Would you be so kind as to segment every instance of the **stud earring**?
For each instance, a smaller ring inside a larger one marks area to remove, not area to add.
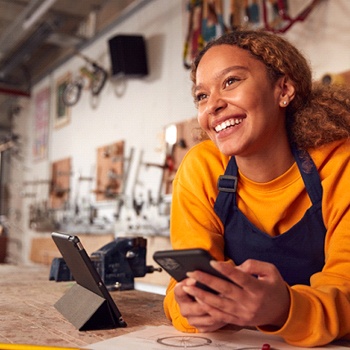
[[[287,101],[283,101],[283,105],[286,106],[287,105]]]

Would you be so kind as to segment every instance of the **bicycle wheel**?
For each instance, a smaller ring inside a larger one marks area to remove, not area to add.
[[[80,80],[76,80],[67,84],[67,85],[63,92],[62,97],[63,101],[66,106],[72,106],[76,104],[79,100],[81,95],[82,87],[83,89],[83,84]]]
[[[93,96],[95,96],[99,95],[105,84],[107,79],[107,72],[102,68],[96,65],[94,65],[93,80],[92,78],[91,85],[91,92]]]

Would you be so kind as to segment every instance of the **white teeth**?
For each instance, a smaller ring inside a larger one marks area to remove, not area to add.
[[[243,119],[229,119],[216,126],[215,129],[216,132],[219,132],[231,126],[237,125],[241,123]]]

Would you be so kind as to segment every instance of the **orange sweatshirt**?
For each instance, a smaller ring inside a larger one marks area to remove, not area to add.
[[[288,319],[282,328],[272,333],[281,336],[290,344],[307,347],[323,345],[339,338],[350,338],[350,141],[338,141],[309,152],[314,161],[319,172],[323,188],[322,211],[324,223],[327,230],[325,241],[325,265],[322,271],[311,276],[311,286],[297,285],[290,287],[291,305]],[[212,141],[204,141],[191,149],[186,155],[174,179],[171,216],[171,242],[174,249],[193,248],[205,248],[218,260],[224,260],[224,228],[213,208],[218,193],[217,182],[218,176],[223,174],[230,158],[221,154]],[[311,204],[298,168],[295,162],[286,173],[267,183],[256,183],[246,178],[240,172],[237,194],[237,205],[250,221],[260,229],[271,235],[279,235],[297,223]],[[173,293],[176,282],[171,279],[164,302],[165,313],[177,329],[188,332],[197,332],[195,328],[189,325],[186,318],[181,315]],[[260,328],[264,333],[269,331]]]

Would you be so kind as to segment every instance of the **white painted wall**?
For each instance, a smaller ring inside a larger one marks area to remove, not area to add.
[[[326,73],[338,73],[350,70],[350,28],[349,23],[346,19],[350,14],[350,1],[346,0],[322,0],[319,4],[305,21],[297,23],[286,33],[286,37],[300,49],[310,61],[314,74],[314,79],[319,79]]]
[[[191,86],[188,71],[184,69],[182,62],[183,41],[187,22],[184,0],[154,0],[140,11],[120,24],[82,53],[96,60],[110,70],[110,61],[107,40],[117,34],[142,34],[146,39],[149,63],[150,76],[140,79],[125,79],[124,84],[109,81],[102,93],[96,106],[92,108],[89,93],[84,91],[81,100],[71,110],[71,123],[60,129],[50,128],[49,155],[48,160],[35,163],[32,159],[33,119],[34,108],[33,103],[24,102],[24,108],[16,120],[16,130],[21,133],[25,158],[21,168],[17,165],[13,171],[13,213],[17,210],[21,213],[20,218],[12,215],[12,236],[23,243],[22,261],[27,262],[31,236],[39,235],[28,228],[28,208],[33,199],[22,198],[18,189],[23,182],[50,178],[50,167],[52,162],[71,156],[73,167],[71,199],[77,189],[75,179],[77,175],[90,176],[96,164],[96,151],[98,147],[122,140],[126,141],[126,157],[131,147],[135,149],[136,158],[132,168],[135,169],[140,152],[144,151],[144,161],[158,163],[162,163],[164,154],[158,151],[162,144],[162,132],[164,127],[170,123],[194,117],[196,113],[190,92]],[[314,71],[315,78],[319,78],[326,72],[341,72],[350,69],[350,33],[349,29],[350,7],[350,0],[323,0],[320,4],[303,23],[297,23],[284,35],[289,39],[305,54],[310,61]],[[33,95],[47,85],[55,89],[55,81],[69,71],[76,74],[83,61],[76,56],[38,84],[33,91]],[[145,193],[149,190],[156,196],[161,175],[158,169],[143,169],[141,175],[142,184],[138,184],[137,191]],[[135,179],[132,179],[126,192],[131,193]],[[54,111],[52,108],[51,118],[53,122]],[[32,191],[27,186],[23,191]],[[294,4],[299,5],[301,1],[297,0]],[[164,221],[159,225],[167,225]]]

